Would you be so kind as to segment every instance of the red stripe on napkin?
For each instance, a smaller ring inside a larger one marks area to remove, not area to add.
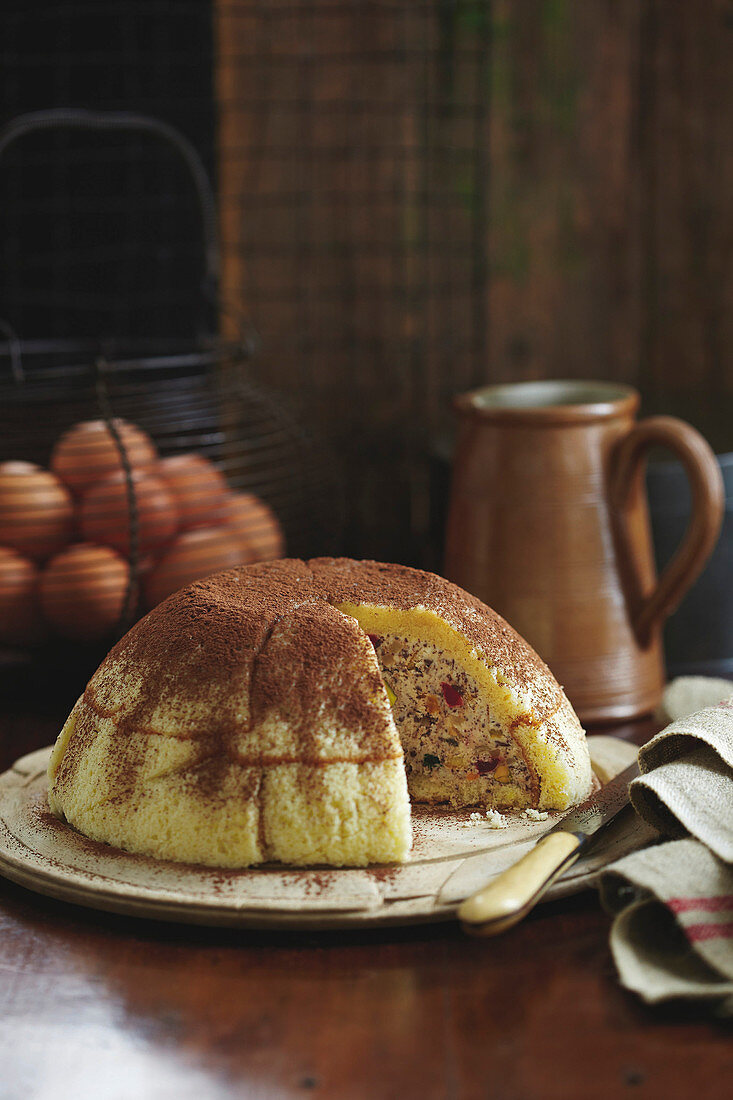
[[[683,930],[690,941],[697,941],[708,940],[716,938],[733,938],[733,924],[724,924],[720,925],[703,923],[704,924],[698,924],[683,926]]]
[[[673,912],[680,913],[692,910],[700,910],[708,912],[714,912],[724,910],[733,910],[733,895],[723,895],[718,897],[678,898],[669,899],[666,903]]]

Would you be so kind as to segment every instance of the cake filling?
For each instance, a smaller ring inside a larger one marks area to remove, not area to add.
[[[455,806],[482,805],[501,808],[522,807],[537,803],[537,792],[532,773],[516,740],[492,714],[485,695],[467,672],[445,652],[422,640],[389,634],[368,634],[376,653],[401,739],[410,794],[416,801],[447,802]]]

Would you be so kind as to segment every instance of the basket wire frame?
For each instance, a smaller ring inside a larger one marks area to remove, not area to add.
[[[244,368],[257,346],[257,335],[238,309],[220,300],[216,205],[206,172],[194,148],[173,127],[138,114],[93,112],[62,109],[36,112],[12,121],[0,133],[0,157],[14,141],[31,133],[68,129],[109,132],[145,132],[166,140],[182,158],[195,185],[203,234],[201,291],[212,307],[212,318],[225,314],[238,339],[226,341],[210,333],[201,333],[195,341],[172,338],[121,341],[112,335],[76,340],[22,340],[7,321],[0,322],[7,346],[0,345],[0,366],[5,358],[9,374],[0,383],[5,425],[0,457],[45,462],[60,427],[102,414],[120,455],[128,499],[130,577],[119,626],[123,630],[135,617],[140,577],[139,508],[129,455],[115,422],[117,416],[135,423],[151,434],[162,456],[193,450],[205,453],[226,477],[231,488],[253,492],[272,505],[296,553],[333,549],[313,541],[334,527],[333,484],[323,452],[281,403],[251,380]]]

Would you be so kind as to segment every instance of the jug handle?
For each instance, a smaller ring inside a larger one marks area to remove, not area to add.
[[[704,566],[715,546],[720,532],[725,506],[724,486],[721,472],[713,451],[699,432],[682,420],[667,416],[655,416],[639,422],[622,438],[613,458],[610,483],[610,500],[622,546],[626,553],[628,568],[633,574],[632,586],[635,591],[630,603],[634,630],[640,645],[647,646],[654,632],[675,609]],[[670,450],[681,460],[690,482],[692,497],[692,511],[685,534],[675,554],[663,570],[654,589],[648,594],[643,593],[633,563],[629,525],[632,504],[644,490],[642,475],[646,455],[651,446],[661,446]]]

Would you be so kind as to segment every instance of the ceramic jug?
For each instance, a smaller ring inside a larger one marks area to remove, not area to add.
[[[701,570],[718,538],[724,507],[722,479],[713,452],[699,433],[685,422],[664,415],[636,422],[640,396],[632,388],[616,384],[573,381],[545,381],[486,387],[457,397],[455,404],[460,420],[447,529],[445,575],[498,611],[533,645],[559,680],[584,723],[618,721],[651,712],[658,703],[664,683],[661,626]],[[671,450],[681,459],[691,483],[692,505],[688,528],[676,554],[656,579],[643,474],[647,452],[658,445]]]

